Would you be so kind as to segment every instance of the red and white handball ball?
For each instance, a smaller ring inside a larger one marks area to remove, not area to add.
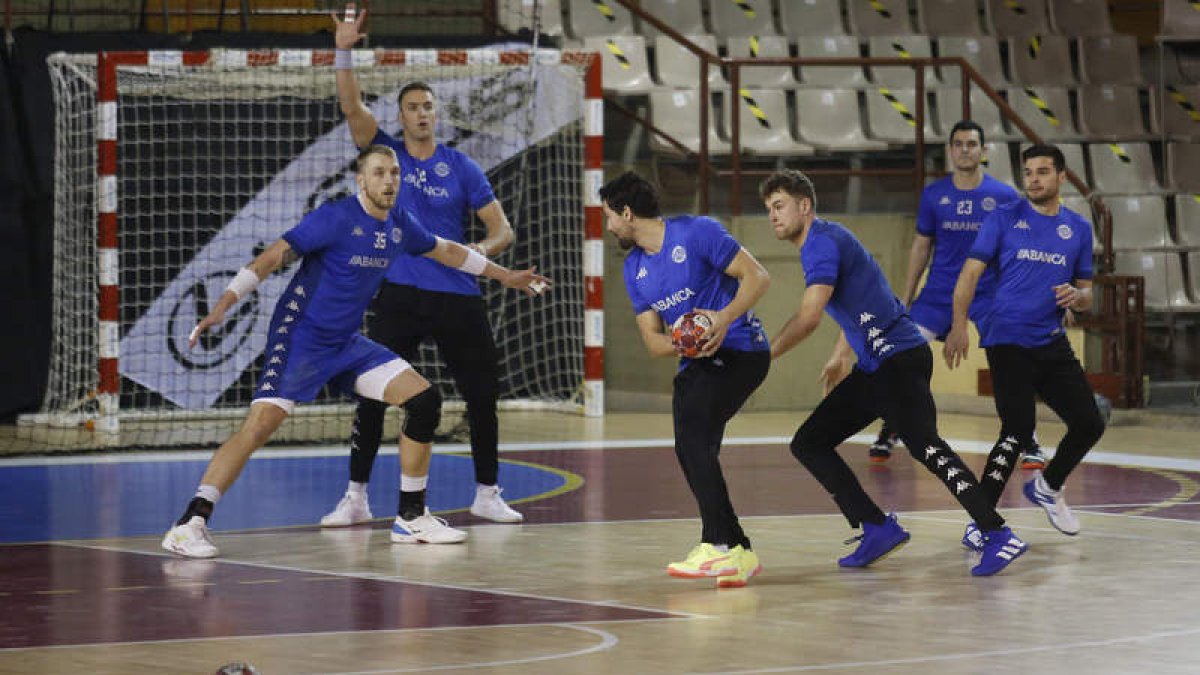
[[[704,347],[707,341],[704,337],[705,332],[712,327],[712,322],[706,315],[696,312],[687,312],[678,318],[672,326],[671,335],[672,343],[678,353],[683,357],[694,358]]]

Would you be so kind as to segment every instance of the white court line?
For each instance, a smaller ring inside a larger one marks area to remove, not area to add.
[[[102,454],[91,454],[57,457],[21,457],[0,459],[0,468],[75,465],[202,461],[210,460],[213,451],[196,451]],[[502,443],[499,450],[508,453],[560,450],[634,449],[641,448],[673,447],[674,441],[670,438],[649,439]],[[1190,471],[1200,471],[1200,459],[1152,456],[1094,450],[1085,457],[1085,463]],[[282,459],[312,457],[345,457],[349,451],[344,447],[294,447],[264,448],[255,453],[255,459]],[[722,444],[726,446],[767,445],[787,445],[791,440],[790,436],[728,437]],[[971,454],[988,454],[992,448],[992,442],[962,439],[945,439],[956,452]],[[461,444],[438,444],[433,452],[441,454],[470,452],[469,445]],[[868,445],[876,439],[874,435],[859,434],[847,439],[847,443]],[[384,447],[379,450],[379,455],[397,455],[398,447]],[[1053,454],[1054,448],[1042,445],[1043,452]]]

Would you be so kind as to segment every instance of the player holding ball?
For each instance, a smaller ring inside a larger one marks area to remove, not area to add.
[[[673,417],[676,455],[702,515],[701,541],[683,560],[667,565],[669,575],[686,578],[717,577],[719,587],[741,587],[762,570],[759,561],[739,523],[730,499],[718,457],[726,424],[763,381],[769,369],[770,355],[766,334],[751,309],[769,287],[769,274],[719,223],[709,217],[685,215],[663,218],[656,188],[635,172],[627,172],[604,185],[599,191],[608,229],[628,254],[624,263],[624,277],[641,336],[651,356],[680,356],[680,366],[673,385]]]

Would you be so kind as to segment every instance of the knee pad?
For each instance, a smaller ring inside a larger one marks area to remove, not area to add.
[[[426,389],[403,404],[407,414],[403,429],[404,434],[413,440],[422,443],[431,442],[434,434],[440,422],[442,398],[435,384]]]

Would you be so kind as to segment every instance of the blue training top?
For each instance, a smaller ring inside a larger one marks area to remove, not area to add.
[[[906,314],[903,305],[893,292],[875,260],[851,232],[839,223],[817,218],[811,225],[799,253],[807,285],[828,285],[835,288],[825,309],[840,326],[858,359],[858,367],[868,373],[874,373],[885,360],[902,351],[927,344],[915,324]]]
[[[1054,287],[1078,279],[1091,279],[1093,274],[1092,259],[1093,236],[1089,222],[1060,204],[1057,215],[1047,216],[1036,211],[1025,199],[999,209],[986,219],[969,255],[997,269],[998,279],[981,343],[984,347],[1005,344],[1033,347],[1048,344],[1064,332],[1062,325],[1064,310],[1056,306]]]

